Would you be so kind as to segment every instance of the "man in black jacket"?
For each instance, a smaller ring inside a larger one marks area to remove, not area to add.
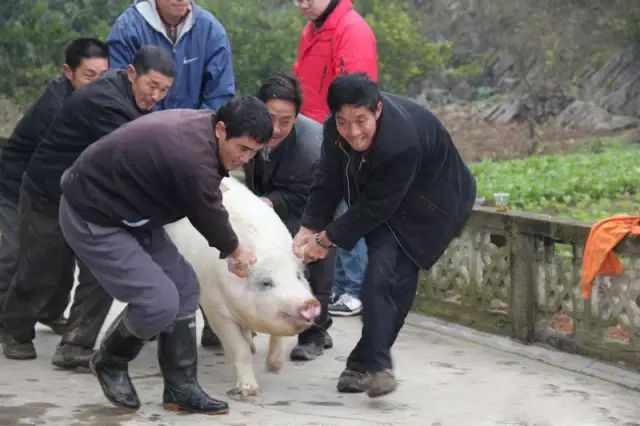
[[[322,132],[321,124],[299,113],[302,102],[302,94],[298,81],[294,78],[285,74],[275,74],[264,82],[258,91],[258,97],[266,104],[272,119],[274,129],[272,138],[268,143],[263,155],[255,156],[245,167],[245,180],[248,187],[272,207],[285,224],[292,235],[296,234],[300,227],[300,222],[308,197],[314,170],[319,160]],[[298,336],[298,343],[293,349],[290,355],[291,359],[299,361],[311,360],[322,354],[324,349],[332,347],[333,343],[327,331],[332,322],[328,314],[328,306],[335,269],[335,250],[331,249],[326,258],[308,265],[307,272],[312,292],[322,305],[321,313],[312,326]]]
[[[3,305],[4,298],[17,267],[18,245],[18,198],[23,175],[36,148],[47,132],[55,115],[66,99],[75,90],[100,77],[108,68],[109,51],[105,43],[93,38],[80,38],[70,42],[65,51],[65,62],[62,68],[62,75],[48,84],[44,92],[30,107],[16,126],[0,154],[0,306]],[[62,316],[68,302],[68,291],[62,291],[57,293],[39,315],[40,322],[46,324],[60,335],[64,330],[65,322]],[[72,280],[67,283],[60,283],[61,288],[72,286],[73,277],[60,277]],[[48,271],[41,269],[41,275],[49,275]]]
[[[332,114],[325,123],[320,163],[316,171],[310,197],[301,221],[301,229],[294,239],[294,252],[306,262],[312,262],[325,257],[329,248],[336,245],[349,250],[364,235],[369,251],[369,260],[362,289],[363,317],[362,336],[348,358],[346,368],[340,376],[337,387],[340,392],[368,392],[369,397],[377,397],[393,391],[396,387],[390,351],[413,301],[417,286],[419,268],[428,269],[437,261],[453,238],[458,235],[471,213],[476,191],[475,180],[461,158],[445,128],[433,114],[411,101],[392,94],[380,93],[376,84],[361,73],[339,76],[329,87],[328,102]],[[332,221],[335,209],[343,195],[349,205],[348,212]]]
[[[34,328],[38,314],[59,289],[59,283],[70,283],[75,267],[75,257],[62,236],[58,219],[58,209],[61,191],[60,180],[62,174],[90,144],[121,126],[151,111],[155,103],[163,98],[172,84],[174,72],[172,57],[163,49],[153,46],[145,46],[139,50],[128,70],[110,70],[104,76],[72,94],[64,104],[43,141],[39,144],[28,165],[20,192],[19,215],[20,242],[17,268],[0,314],[0,340],[5,357],[12,359],[31,359],[37,356],[32,341],[35,336]],[[113,300],[97,283],[89,271],[80,262],[80,274],[66,331],[53,359],[53,364],[67,369],[87,365],[97,336]],[[50,273],[45,275],[40,272],[44,269]]]
[[[62,178],[63,197],[60,203],[60,224],[65,237],[75,252],[86,264],[107,292],[128,305],[115,321],[89,363],[106,397],[117,406],[138,410],[140,402],[128,372],[128,363],[134,359],[149,339],[158,335],[158,357],[164,381],[163,405],[168,410],[215,414],[227,413],[228,405],[207,395],[198,384],[195,317],[199,302],[200,289],[194,269],[180,254],[164,229],[164,225],[186,217],[208,242],[220,252],[220,258],[227,258],[229,271],[243,278],[249,276],[252,266],[257,260],[254,252],[239,242],[222,203],[221,180],[229,171],[243,166],[271,138],[272,126],[268,112],[262,102],[252,97],[237,97],[229,100],[217,111],[173,109],[150,114],[116,130],[88,148]]]

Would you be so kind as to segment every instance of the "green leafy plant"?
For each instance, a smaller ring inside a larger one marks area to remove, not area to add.
[[[618,213],[634,214],[640,205],[640,151],[635,146],[599,141],[602,152],[592,153],[589,143],[585,143],[584,152],[566,155],[531,157],[524,159],[496,162],[487,160],[469,166],[477,179],[479,196],[492,200],[495,192],[510,192],[510,208],[527,211],[547,213],[570,218],[592,221]]]

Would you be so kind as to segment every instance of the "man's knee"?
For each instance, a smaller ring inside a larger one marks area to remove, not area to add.
[[[180,300],[178,292],[175,287],[169,286],[163,286],[157,288],[150,297],[146,298],[143,305],[139,316],[136,316],[136,323],[140,323],[141,329],[147,329],[151,331],[135,330],[143,334],[149,333],[153,335],[163,329],[173,321],[178,315],[180,304]],[[138,324],[131,324],[135,329]],[[149,336],[140,336],[143,337],[151,337]]]
[[[181,290],[180,301],[177,316],[183,316],[190,313],[197,311],[199,306],[200,296],[200,289],[196,281],[196,286]]]

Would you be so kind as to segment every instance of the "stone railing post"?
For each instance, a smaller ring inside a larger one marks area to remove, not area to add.
[[[513,241],[511,245],[511,297],[510,314],[512,322],[512,337],[528,344],[534,340],[535,330],[535,265],[536,261],[535,242],[535,236],[519,232],[516,225],[512,234]]]

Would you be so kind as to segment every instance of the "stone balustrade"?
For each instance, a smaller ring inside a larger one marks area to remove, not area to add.
[[[600,277],[596,279],[590,300],[583,300],[581,296],[580,277],[583,252],[591,223],[559,219],[549,216],[518,212],[497,213],[493,208],[477,207],[462,234],[453,242],[439,262],[429,271],[422,271],[414,310],[485,331],[512,337],[523,342],[543,342],[559,349],[621,363],[640,370],[640,243],[628,238],[615,247],[625,269],[624,274],[616,277]]]

